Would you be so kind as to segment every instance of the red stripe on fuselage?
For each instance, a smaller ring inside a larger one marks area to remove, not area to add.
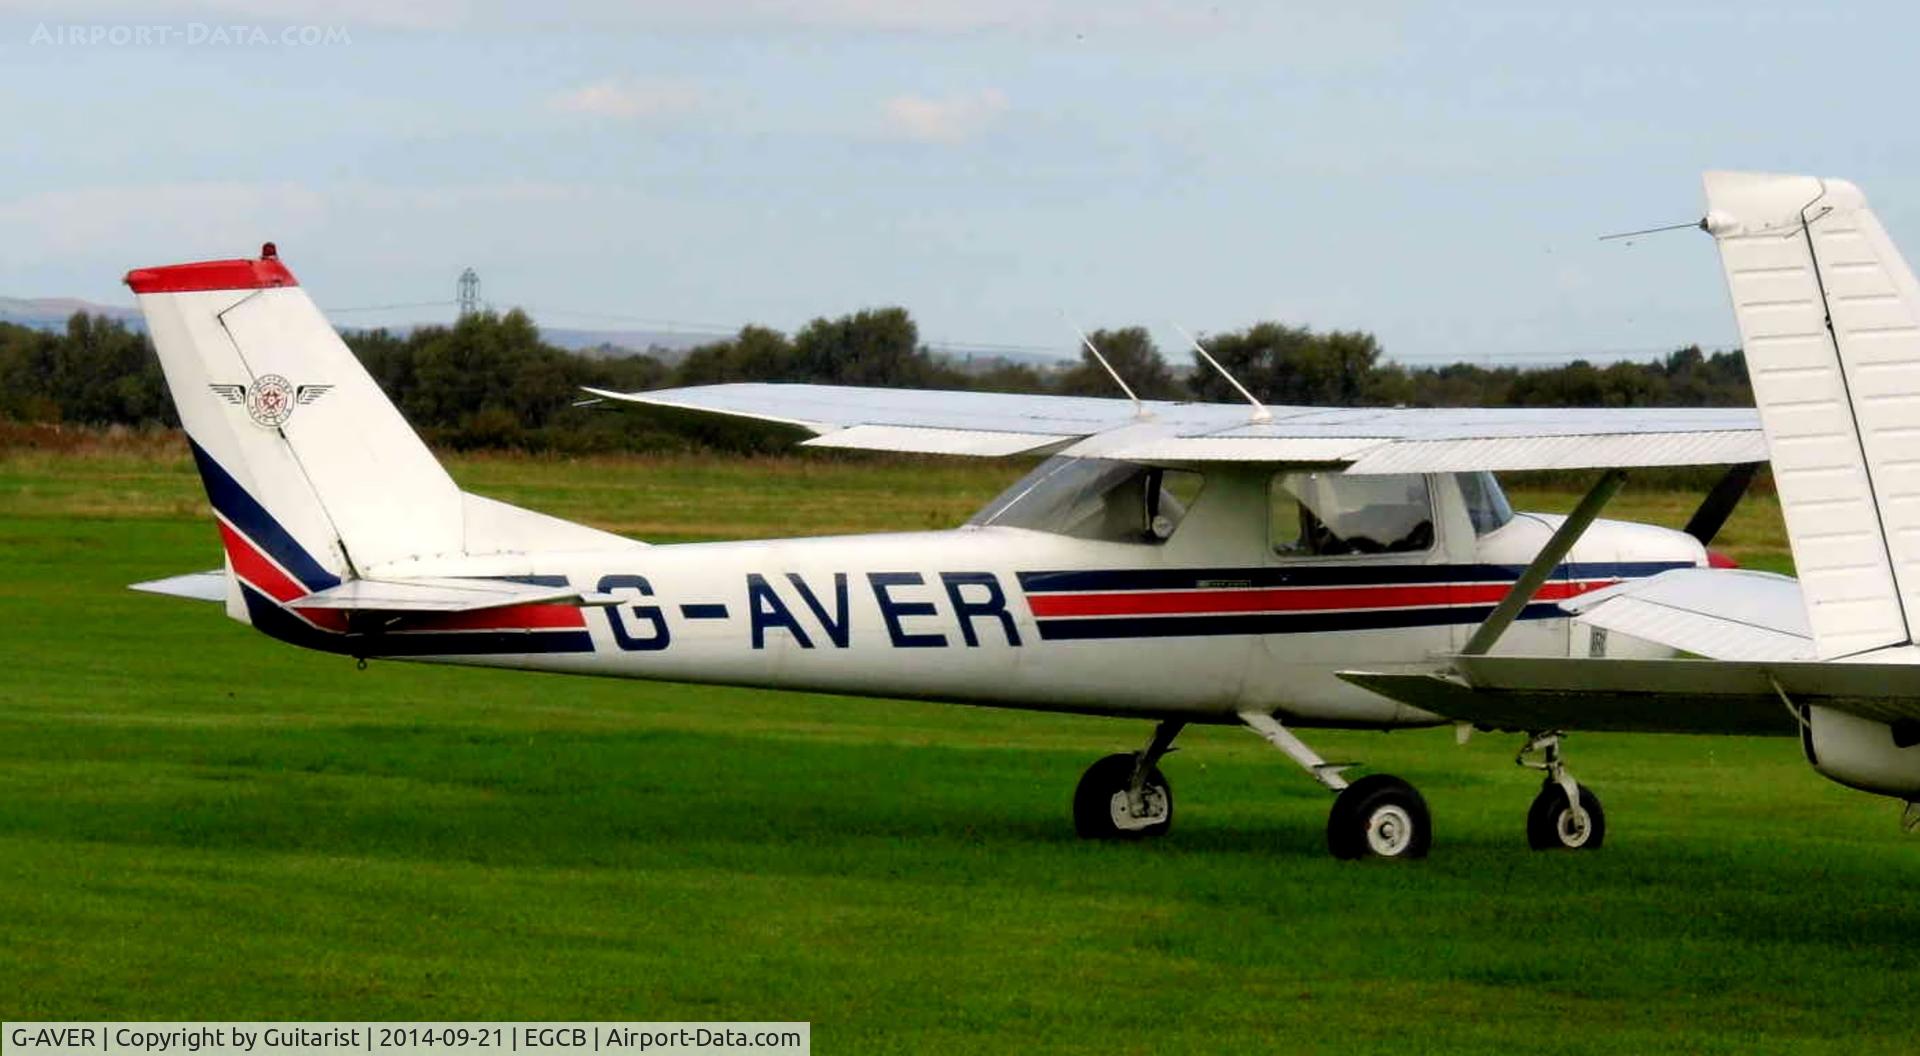
[[[562,604],[522,604],[428,617],[396,629],[401,632],[412,631],[527,630],[550,629],[579,629],[587,626],[581,608]]]
[[[1028,603],[1035,618],[1220,614],[1430,607],[1497,604],[1512,584],[1475,583],[1353,587],[1164,591],[1028,595]],[[1533,601],[1557,601],[1618,582],[1614,579],[1547,583],[1533,596]]]

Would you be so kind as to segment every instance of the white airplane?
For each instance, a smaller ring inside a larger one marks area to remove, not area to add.
[[[1905,800],[1905,827],[1920,828],[1920,528],[1920,284],[1856,187],[1840,179],[1710,172],[1705,180],[1709,210],[1701,224],[1717,241],[1736,314],[1799,580],[1731,569],[1680,569],[1563,602],[1593,634],[1621,633],[1706,659],[1561,659],[1462,656],[1443,674],[1350,670],[1343,677],[1409,704],[1493,729],[1799,733],[1805,757],[1818,772],[1845,786]],[[1551,755],[1550,781],[1577,789]]]
[[[1072,799],[1075,830],[1089,838],[1132,838],[1167,832],[1175,801],[1158,762],[1188,722],[1246,725],[1335,793],[1327,841],[1336,856],[1422,857],[1432,841],[1428,807],[1409,783],[1380,773],[1349,782],[1295,734],[1304,727],[1387,729],[1441,725],[1468,716],[1396,699],[1340,672],[1423,677],[1452,670],[1456,654],[1665,657],[1673,650],[1577,626],[1554,603],[1599,588],[1710,564],[1705,545],[1767,449],[1755,415],[1745,410],[1330,409],[765,384],[726,385],[610,395],[671,414],[718,414],[762,420],[810,436],[807,446],[1045,459],[960,528],[932,532],[652,546],[460,491],[267,245],[261,257],[138,269],[126,277],[144,312],[226,548],[223,569],[139,585],[143,589],[225,602],[228,616],[295,645],[355,656],[909,698],[1139,718],[1155,724],[1143,749],[1104,757],[1085,772]],[[1736,467],[1687,532],[1594,518],[1623,467],[1704,464]],[[1606,468],[1600,486],[1568,517],[1512,512],[1493,471]],[[1550,780],[1533,809],[1535,846],[1598,847],[1605,820],[1592,794]],[[1539,740],[1558,768],[1557,740]]]

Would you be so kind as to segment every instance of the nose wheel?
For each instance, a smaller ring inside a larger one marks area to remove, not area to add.
[[[1605,834],[1605,816],[1599,799],[1587,787],[1576,784],[1577,808],[1563,787],[1549,780],[1533,802],[1527,817],[1527,835],[1529,846],[1535,850],[1592,850],[1601,847]]]
[[[1545,771],[1545,780],[1528,813],[1526,829],[1529,846],[1535,850],[1595,850],[1602,846],[1606,830],[1605,814],[1599,799],[1591,790],[1575,782],[1566,770],[1562,757],[1559,732],[1533,735],[1516,758],[1517,764]],[[1532,761],[1527,756],[1540,752],[1541,762]]]

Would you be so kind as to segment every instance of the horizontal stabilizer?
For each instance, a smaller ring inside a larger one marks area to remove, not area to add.
[[[503,580],[436,578],[393,581],[358,579],[292,600],[289,607],[305,610],[412,613],[455,613],[531,604],[613,605],[618,600],[615,596],[581,591],[568,586],[546,586]]]
[[[1715,660],[1787,661],[1815,659],[1815,649],[1799,584],[1790,577],[1757,571],[1685,567],[1576,596],[1559,604],[1579,622]]]
[[[222,568],[208,571],[184,574],[130,585],[129,589],[150,593],[213,602],[224,602],[227,597],[226,575]]]

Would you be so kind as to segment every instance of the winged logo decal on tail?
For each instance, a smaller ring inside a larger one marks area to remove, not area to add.
[[[335,386],[330,383],[294,385],[283,376],[276,374],[261,375],[252,385],[232,383],[211,383],[208,387],[217,396],[229,404],[245,407],[252,419],[265,428],[277,428],[289,420],[296,407],[312,404],[328,393]]]

